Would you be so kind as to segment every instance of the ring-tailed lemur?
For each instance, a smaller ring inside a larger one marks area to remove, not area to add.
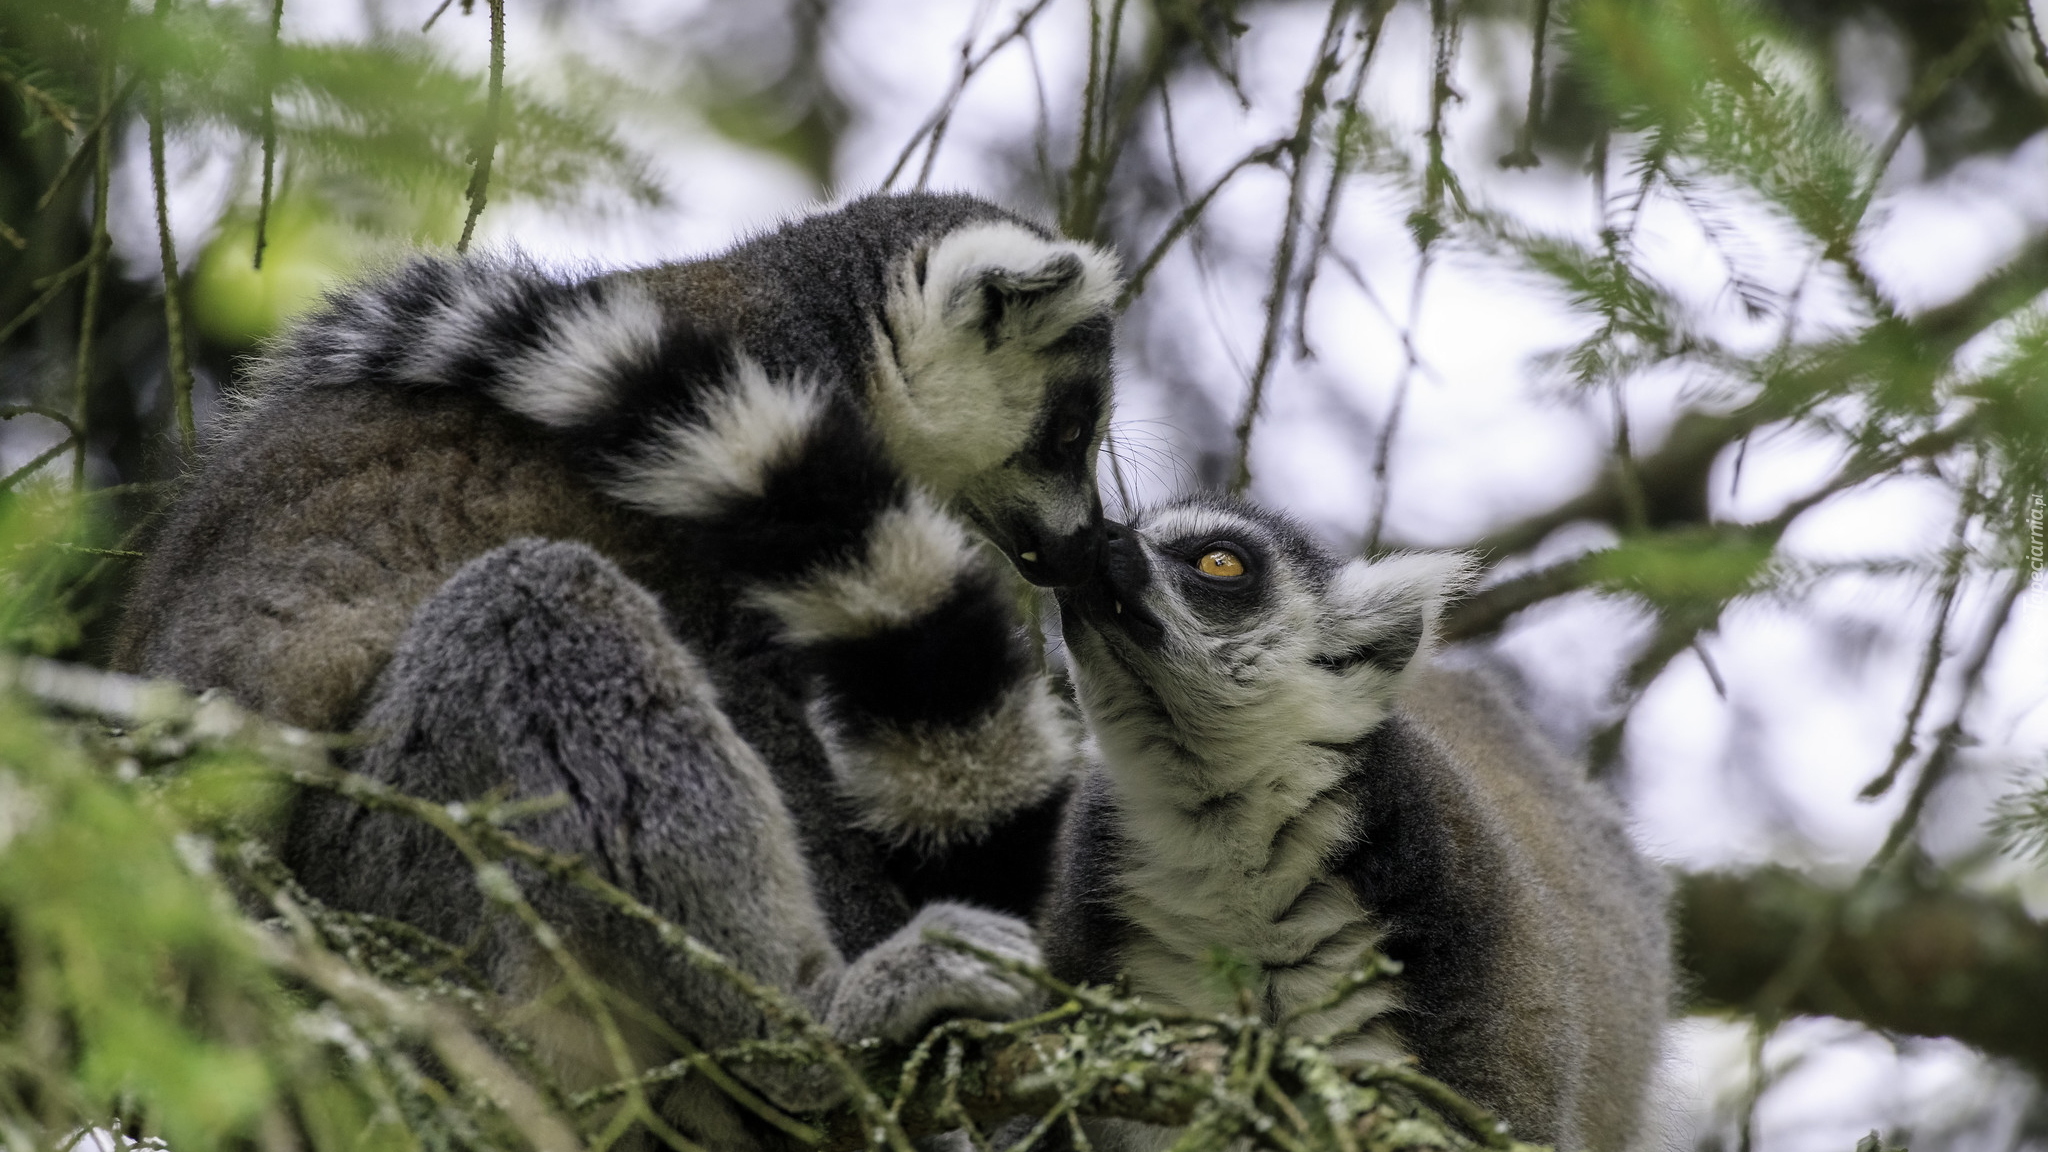
[[[1189,499],[1149,512],[1130,527],[1110,524],[1098,580],[1058,593],[1079,699],[1100,760],[1071,801],[1041,931],[1048,964],[1063,977],[1104,982],[1123,976],[1137,994],[1203,1010],[1236,1011],[1233,994],[1214,974],[1216,949],[1248,964],[1258,1005],[1272,1022],[1320,1002],[1371,946],[1403,964],[1399,977],[1294,1023],[1300,1034],[1332,1036],[1341,1054],[1379,1058],[1411,1053],[1431,1073],[1499,1111],[1519,1137],[1564,1148],[1622,1149],[1635,1130],[1671,987],[1664,881],[1633,849],[1616,805],[1546,745],[1488,678],[1424,661],[1439,602],[1464,582],[1465,557],[1422,554],[1339,562],[1288,519],[1233,501]]]
[[[794,992],[843,1033],[903,1036],[940,1010],[1014,1010],[1021,990],[921,938],[934,919],[1015,955],[1035,948],[1021,920],[937,899],[957,895],[1021,915],[1035,902],[1073,764],[1070,726],[1021,634],[1010,587],[956,513],[1040,584],[1091,571],[1102,522],[1093,465],[1109,413],[1114,260],[966,196],[866,198],[757,237],[711,259],[579,280],[550,276],[517,259],[422,259],[335,297],[268,349],[250,372],[255,388],[170,512],[130,599],[117,664],[232,693],[262,711],[309,728],[360,733],[351,765],[429,798],[563,794],[570,803],[526,829],[546,847],[577,854],[755,974]],[[460,860],[425,829],[318,794],[297,801],[282,850],[315,895],[488,946],[479,959],[507,991],[530,991],[548,970],[519,934],[496,931]],[[759,1010],[622,920],[530,876],[539,900],[610,980],[707,1048],[768,1034]],[[687,1127],[721,1148],[748,1145],[735,1120],[708,1097],[678,1105]],[[785,1104],[816,1103],[806,1084],[756,1073]],[[566,1029],[551,1045],[570,1064],[581,1043]]]

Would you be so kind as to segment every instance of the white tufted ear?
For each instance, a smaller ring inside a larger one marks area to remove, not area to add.
[[[939,323],[956,332],[975,332],[988,347],[1017,340],[1036,348],[1057,339],[1078,322],[1102,312],[1113,303],[1119,284],[1115,259],[1094,246],[1063,240],[1048,240],[1014,223],[989,223],[964,227],[942,237],[912,258],[912,274],[924,321]]]
[[[1311,661],[1331,671],[1340,672],[1367,664],[1397,674],[1435,645],[1437,621],[1444,603],[1465,591],[1474,577],[1474,559],[1464,553],[1399,553],[1373,561],[1360,559],[1347,563],[1332,580],[1319,651]]]
[[[909,254],[894,271],[886,307],[886,326],[876,325],[876,375],[870,383],[877,422],[896,459],[912,476],[944,499],[951,499],[970,476],[1012,457],[1038,423],[1052,377],[1071,368],[1058,341],[1084,322],[1101,322],[1104,341],[1119,283],[1115,258],[1091,245],[1047,238],[1020,224],[993,221],[955,229]]]

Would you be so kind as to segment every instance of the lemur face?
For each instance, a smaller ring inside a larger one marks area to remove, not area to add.
[[[1183,500],[1146,512],[1128,526],[1110,523],[1096,577],[1083,587],[1061,590],[1062,623],[1082,702],[1101,739],[1157,738],[1160,724],[1198,757],[1209,740],[1234,745],[1252,731],[1276,741],[1348,742],[1377,724],[1387,713],[1403,672],[1426,643],[1440,599],[1463,580],[1464,557],[1412,553],[1376,561],[1339,561],[1291,519],[1235,501]],[[1258,722],[1247,723],[1246,709],[1260,712]]]
[[[1088,245],[1046,238],[1017,223],[991,222],[960,228],[914,250],[894,271],[884,318],[875,324],[876,370],[869,384],[879,428],[905,469],[978,527],[1034,584],[1063,585],[1083,581],[1094,567],[1103,524],[1094,464],[1110,415],[1112,304],[1119,285],[1113,258]]]

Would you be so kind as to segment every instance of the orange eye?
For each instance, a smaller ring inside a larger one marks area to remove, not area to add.
[[[1241,559],[1233,552],[1223,549],[1216,549],[1202,556],[1196,563],[1198,570],[1208,575],[1227,578],[1245,575],[1245,567]]]

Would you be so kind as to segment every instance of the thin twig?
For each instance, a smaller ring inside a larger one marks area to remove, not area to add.
[[[2011,618],[2015,604],[2030,584],[2026,572],[2015,570],[2008,582],[2007,588],[1993,606],[1977,642],[1961,668],[1959,697],[1950,719],[1936,735],[1933,748],[1898,819],[1891,828],[1883,845],[1865,868],[1874,873],[1896,856],[1916,827],[1928,799],[1952,768],[1955,753],[1962,743],[1967,714],[1978,693],[1986,667]]]
[[[2032,10],[2032,4],[2024,0],[2019,6],[2022,21],[2028,33],[2034,54],[2034,61],[2044,76],[2048,76],[2048,40],[2044,40],[2042,31]]]
[[[47,278],[48,283],[41,296],[27,306],[4,326],[0,326],[0,344],[4,342],[23,326],[40,314],[62,291],[72,279],[94,267],[106,251],[105,245],[96,243],[89,248],[86,256],[67,268]]]
[[[1288,138],[1267,144],[1242,156],[1220,175],[1200,196],[1185,204],[1127,281],[1116,303],[1118,310],[1124,309],[1142,291],[1148,277],[1183,235],[1195,225],[1212,200],[1237,175],[1246,168],[1261,164],[1271,165],[1291,146]]]
[[[1128,0],[1113,0],[1105,33],[1106,41],[1097,61],[1103,72],[1096,87],[1096,99],[1083,121],[1084,144],[1072,169],[1071,193],[1062,205],[1061,226],[1068,235],[1078,238],[1097,238],[1101,230],[1101,215],[1108,196],[1110,181],[1148,95],[1156,90],[1165,101],[1164,84],[1172,58],[1162,37],[1147,38],[1145,59],[1130,82],[1115,84],[1115,72],[1121,45],[1121,31]]]
[[[0,480],[0,494],[9,491],[20,481],[73,447],[81,438],[75,433],[64,438]]]
[[[1969,525],[1977,513],[1983,464],[1981,456],[1976,472],[1960,503],[1949,545],[1944,554],[1942,575],[1936,598],[1933,627],[1917,671],[1913,697],[1891,756],[1885,768],[1860,791],[1859,800],[1872,801],[1888,792],[1916,747],[1915,736],[1941,664],[1947,630],[1961,583],[1967,555],[1967,534]]]
[[[1689,645],[1691,650],[1699,659],[1719,700],[1726,704],[1729,697],[1727,683],[1716,663],[1696,634]]]
[[[256,219],[252,268],[260,272],[267,241],[267,229],[273,201],[275,164],[277,144],[275,113],[275,88],[281,61],[281,28],[284,11],[284,0],[274,0],[271,15],[270,38],[266,53],[261,120],[262,173],[258,215]],[[442,10],[453,0],[444,0]]]
[[[490,19],[490,46],[489,85],[485,117],[471,154],[474,169],[466,191],[469,207],[457,248],[458,253],[467,253],[477,221],[485,207],[495,151],[498,143],[504,89],[505,15],[504,0],[488,0]]]
[[[937,108],[926,119],[905,145],[882,182],[882,189],[891,188],[920,144],[931,138],[916,187],[923,188],[928,180],[941,140],[966,86],[976,72],[1004,47],[1026,34],[1031,23],[1049,4],[1051,0],[1035,0],[1027,8],[1020,12],[1011,25],[978,53],[970,53],[975,31],[971,28],[959,47],[960,64],[953,81]]]
[[[1537,0],[1532,32],[1532,53],[1529,90],[1526,105],[1526,115],[1513,151],[1499,159],[1501,168],[1527,169],[1538,166],[1541,161],[1534,148],[1535,136],[1542,118],[1544,101],[1544,59],[1551,0]]]
[[[1276,363],[1284,325],[1285,305],[1293,275],[1304,203],[1312,131],[1325,103],[1325,89],[1336,68],[1335,45],[1350,5],[1342,0],[1333,0],[1299,101],[1295,127],[1286,147],[1291,159],[1287,206],[1281,224],[1265,307],[1265,325],[1245,401],[1234,430],[1236,449],[1229,491],[1242,494],[1251,484],[1249,457],[1252,432],[1259,417],[1268,381]]]
[[[194,454],[196,439],[192,407],[192,380],[185,344],[178,259],[168,214],[163,97],[161,79],[151,79],[148,89],[147,121],[151,178],[162,271],[168,370],[181,451],[188,460]],[[160,25],[167,19],[171,0],[156,0],[154,17]]]
[[[1882,318],[1894,317],[1896,311],[1879,289],[1853,248],[1854,236],[1876,194],[1878,186],[1910,131],[1936,99],[2000,34],[2011,14],[2001,12],[2006,4],[1992,4],[1985,18],[1959,43],[1933,63],[1907,96],[1897,121],[1875,155],[1869,177],[1851,201],[1838,234],[1828,239],[1823,255],[1837,263],[1865,299]],[[2029,8],[2027,0],[2018,0],[2020,8]]]
[[[927,133],[921,130],[920,135],[928,139],[915,187],[920,192],[927,188],[956,104],[973,72],[972,46],[983,18],[989,11],[987,0],[977,5],[958,49],[961,66],[954,81],[943,98]],[[891,186],[898,171],[892,168],[889,179],[883,184],[885,189]]]
[[[1624,381],[1618,377],[1608,381],[1614,420],[1614,455],[1617,466],[1618,489],[1622,505],[1624,530],[1630,532],[1642,532],[1648,529],[1648,500],[1634,451]]]
[[[1802,989],[1812,980],[1841,926],[1843,915],[1877,884],[1917,828],[1929,796],[1947,776],[1962,741],[1967,714],[1981,686],[1983,674],[2028,580],[2026,573],[2015,571],[1988,615],[1986,624],[1963,668],[1959,696],[1950,720],[1944,725],[1908,799],[1878,850],[1870,857],[1849,889],[1809,918],[1783,966],[1759,990],[1751,1005],[1761,1031],[1755,1042],[1759,1046]]]
[[[81,430],[70,415],[56,409],[44,406],[31,404],[29,405],[0,405],[0,421],[8,420],[25,415],[33,415],[45,418],[61,424],[73,436],[81,435]]]
[[[509,1116],[539,1152],[583,1152],[572,1128],[539,1101],[538,1095],[451,1011],[376,982],[320,946],[312,927],[281,892],[276,904],[295,928],[295,941],[252,927],[250,934],[258,955],[270,966],[300,977],[337,1002],[368,1011],[426,1041],[447,1066],[468,1081]]]
[[[1365,1066],[1358,1074],[1363,1078],[1398,1084],[1420,1097],[1432,1107],[1456,1119],[1490,1148],[1505,1149],[1517,1147],[1506,1126],[1489,1110],[1467,1099],[1440,1081],[1406,1066],[1398,1064],[1378,1063]]]
[[[1404,363],[1396,381],[1392,402],[1375,442],[1371,474],[1374,487],[1373,508],[1361,549],[1362,553],[1369,555],[1377,551],[1384,529],[1391,489],[1390,462],[1392,449],[1420,361],[1416,353],[1415,337],[1419,324],[1421,303],[1435,248],[1426,241],[1419,251],[1408,303],[1408,320],[1401,337],[1405,355]]]
[[[115,720],[132,727],[161,723],[182,724],[211,743],[255,752],[257,765],[299,785],[327,790],[369,807],[408,815],[438,830],[480,865],[480,876],[495,900],[511,879],[500,860],[521,863],[593,895],[615,911],[651,929],[660,941],[688,964],[730,984],[773,1021],[797,1034],[844,1083],[861,1118],[895,1152],[912,1152],[907,1135],[888,1114],[887,1106],[852,1063],[842,1043],[784,991],[758,980],[629,893],[600,876],[581,858],[550,851],[515,836],[500,826],[521,810],[520,804],[440,804],[409,796],[375,779],[335,768],[329,763],[322,739],[302,730],[257,718],[226,697],[197,698],[171,682],[85,669],[40,658],[0,656],[0,692],[12,685],[51,705]],[[627,1068],[620,1081],[638,1074]]]
[[[1458,195],[1455,182],[1445,161],[1445,109],[1453,100],[1463,100],[1451,82],[1461,29],[1454,0],[1430,0],[1433,46],[1430,123],[1425,133],[1427,161],[1424,177],[1424,211],[1433,227],[1440,228],[1440,215],[1446,190]],[[1435,237],[1433,232],[1423,243]]]
[[[1089,56],[1083,95],[1075,158],[1070,170],[1062,218],[1063,230],[1069,235],[1077,235],[1078,215],[1088,171],[1092,161],[1092,147],[1097,108],[1105,82],[1101,59],[1101,23],[1100,0],[1089,0]]]
[[[1379,44],[1385,19],[1393,6],[1391,0],[1375,0],[1367,20],[1367,25],[1359,34],[1364,41],[1344,96],[1337,106],[1339,110],[1338,126],[1330,161],[1329,179],[1323,195],[1322,206],[1297,289],[1294,327],[1296,359],[1310,359],[1313,354],[1307,339],[1307,310],[1322,258],[1331,248],[1336,218],[1349,172],[1352,140],[1346,129],[1358,117],[1363,85]]]
[[[1412,333],[1388,308],[1355,260],[1342,251],[1333,249],[1328,255],[1364,297],[1369,307],[1385,322],[1397,341],[1401,344],[1404,357],[1414,365],[1415,371],[1433,383],[1443,384],[1443,377],[1422,356],[1413,339]]]
[[[421,33],[429,32],[432,27],[454,2],[454,0],[443,0],[421,26]],[[467,12],[467,4],[464,11]]]
[[[109,241],[107,231],[107,213],[110,194],[111,132],[104,127],[118,101],[113,92],[114,67],[111,44],[103,49],[107,54],[102,64],[100,128],[94,135],[95,163],[95,200],[89,253],[97,255],[87,269],[76,356],[73,395],[76,435],[72,491],[84,492],[89,420],[89,392],[94,334]],[[132,90],[137,81],[131,80],[126,90]]]
[[[1414,337],[1419,325],[1422,298],[1439,234],[1446,191],[1462,201],[1443,159],[1445,105],[1458,97],[1450,79],[1459,32],[1458,18],[1444,0],[1431,0],[1434,58],[1431,94],[1431,119],[1426,134],[1428,157],[1425,169],[1422,205],[1411,219],[1418,250],[1416,271],[1411,284],[1406,331],[1403,340],[1408,355],[1395,386],[1393,401],[1375,443],[1372,472],[1374,486],[1373,509],[1361,549],[1368,555],[1378,549],[1390,500],[1390,463],[1392,446],[1399,429],[1418,362],[1414,352]]]
[[[50,205],[70,178],[82,168],[89,152],[96,155],[93,151],[103,136],[113,112],[127,101],[141,82],[140,74],[131,77],[111,100],[105,102],[98,115],[56,176],[37,202],[35,211],[39,213]]]

